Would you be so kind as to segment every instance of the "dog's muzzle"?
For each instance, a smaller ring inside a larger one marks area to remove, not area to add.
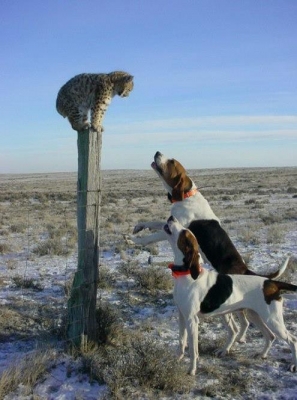
[[[161,162],[160,161],[163,155],[163,154],[158,151],[157,151],[154,156],[154,160],[151,164],[151,167],[155,170],[161,174],[162,174]]]
[[[171,223],[177,222],[177,220],[172,214],[168,219],[166,224],[164,226],[164,230],[167,234],[171,235],[172,233],[171,229],[170,227]]]
[[[165,224],[163,229],[164,229],[165,232],[169,235],[173,234],[172,233],[168,224]]]

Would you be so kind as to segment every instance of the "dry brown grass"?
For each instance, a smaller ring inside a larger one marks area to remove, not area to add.
[[[263,382],[253,379],[253,369],[250,364],[250,357],[235,351],[229,360],[220,360],[211,356],[212,349],[217,347],[220,339],[209,345],[208,331],[217,329],[217,322],[205,328],[201,324],[201,353],[203,359],[196,380],[189,380],[185,373],[187,361],[176,364],[175,349],[161,339],[164,317],[156,318],[157,313],[168,305],[173,306],[172,295],[172,280],[162,264],[140,265],[135,259],[144,249],[139,246],[129,248],[123,239],[124,235],[131,234],[135,224],[142,220],[165,220],[169,215],[170,206],[161,183],[152,171],[109,171],[103,174],[103,195],[102,199],[100,251],[107,251],[120,257],[120,267],[115,271],[109,270],[108,264],[101,267],[99,274],[99,293],[104,297],[114,294],[119,301],[116,309],[109,304],[98,304],[98,346],[78,356],[84,358],[86,370],[91,377],[107,383],[114,398],[156,398],[167,395],[177,399],[180,393],[193,389],[192,395],[222,398],[239,398],[242,392],[248,392],[251,385],[265,386]],[[0,282],[2,288],[28,289],[29,296],[20,297],[9,307],[2,307],[0,315],[1,340],[9,342],[12,335],[31,337],[40,332],[57,337],[58,333],[63,331],[63,314],[69,290],[65,282],[65,298],[52,299],[46,305],[31,299],[44,284],[24,273],[24,259],[34,262],[36,269],[42,266],[44,258],[55,257],[65,260],[76,252],[76,174],[38,174],[18,176],[0,176],[0,255],[2,264],[14,277],[9,279],[2,273]],[[263,248],[273,252],[282,248],[288,234],[296,229],[296,168],[268,169],[189,171],[190,175],[205,196],[242,253],[245,259],[253,261],[254,254]],[[36,374],[30,379],[23,370],[34,364],[30,357],[4,374],[0,383],[1,393],[13,391],[19,382],[31,389],[46,371],[53,358],[36,356]],[[297,257],[292,257],[284,279],[296,283]],[[144,307],[153,309],[152,318],[139,321],[139,315]],[[160,248],[155,245],[144,248],[148,254],[157,256]],[[200,386],[200,379],[215,379],[204,387]],[[295,324],[295,312],[289,313],[289,324]],[[11,374],[16,375],[10,384],[7,376]],[[274,382],[269,381],[267,387],[273,389]],[[130,325],[129,329],[123,327],[124,322]]]
[[[171,349],[165,347],[155,339],[145,336],[140,332],[129,330],[124,333],[125,337],[125,346],[120,339],[121,345],[105,346],[83,356],[86,367],[93,378],[108,385],[111,398],[118,399],[138,399],[144,392],[148,398],[159,398],[160,395],[175,393],[187,393],[192,387],[194,383],[194,379],[186,374],[185,366],[181,363],[176,363],[176,358]]]
[[[21,385],[23,385],[22,392],[22,396],[28,395],[26,396],[32,395],[32,389],[36,384],[48,371],[54,361],[57,357],[57,354],[55,350],[51,350],[42,349],[33,352],[16,361],[16,362],[3,371],[0,378],[0,399],[4,399],[7,394],[16,390]]]
[[[148,290],[154,294],[158,291],[171,291],[173,287],[172,279],[169,273],[164,269],[159,266],[149,266],[145,268],[139,268],[134,275],[135,280],[139,284],[141,288]]]

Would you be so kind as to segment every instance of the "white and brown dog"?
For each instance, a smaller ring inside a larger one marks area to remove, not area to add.
[[[224,274],[247,274],[256,275],[253,271],[249,270],[229,237],[220,224],[219,218],[213,212],[208,202],[198,190],[196,185],[187,174],[185,169],[178,160],[168,158],[159,152],[155,153],[154,160],[151,165],[159,177],[168,194],[169,199],[172,203],[171,211],[171,215],[177,218],[182,225],[189,228],[196,235],[202,251],[203,258],[209,261],[218,272]],[[127,242],[144,245],[168,239],[163,229],[165,221],[152,221],[148,222],[139,222],[135,227],[133,233],[135,234],[145,229],[157,231],[146,236],[138,237],[133,237]],[[248,320],[243,313],[238,313],[241,328],[237,340],[241,342],[245,342],[245,337],[249,324]],[[266,276],[270,278],[277,278],[284,272],[287,264],[283,264],[283,268]],[[257,322],[253,316],[249,314],[249,319],[257,325],[265,337],[265,333],[261,328],[262,324]],[[237,329],[235,322],[233,321],[234,329]],[[202,240],[204,235],[206,240]]]
[[[198,327],[199,317],[225,315],[241,309],[248,309],[265,323],[265,329],[288,343],[292,354],[292,362],[289,368],[291,372],[296,372],[297,366],[297,339],[287,331],[283,320],[281,290],[297,292],[297,286],[288,283],[280,282],[257,276],[235,275],[219,274],[215,271],[206,270],[201,267],[198,242],[192,232],[181,225],[172,215],[164,226],[164,231],[174,253],[174,263],[171,267],[174,278],[174,299],[179,311],[179,330],[180,358],[183,358],[188,336],[189,341],[190,361],[190,374],[194,375],[196,371],[196,365],[198,358]],[[230,348],[236,338],[232,323],[229,326],[229,337],[225,348]],[[274,340],[271,340],[262,356],[265,358]],[[285,264],[289,263],[287,258]]]
[[[165,188],[172,203],[171,212],[184,226],[188,226],[191,221],[200,219],[211,220],[219,220],[212,210],[208,202],[198,190],[195,184],[187,174],[183,166],[176,159],[169,159],[159,152],[156,152],[151,166],[158,175]],[[133,237],[132,240],[135,244],[146,245],[156,242],[166,240],[166,235],[162,229],[166,221],[152,221],[148,222],[140,222],[134,227],[133,235],[145,229],[158,231],[147,236],[139,237]]]
[[[205,220],[204,232],[208,232],[213,238],[212,242],[208,240],[203,242],[201,246],[202,254],[212,265],[219,273],[255,274],[253,271],[249,270],[226,232],[221,228],[219,219],[212,210],[208,202],[198,190],[196,185],[187,174],[185,169],[176,159],[169,159],[159,152],[155,152],[154,161],[151,165],[161,180],[168,194],[169,199],[172,202],[171,213],[183,226],[188,227],[193,221],[200,220]],[[154,230],[158,231],[146,236],[130,238],[134,244],[144,245],[168,239],[163,229],[165,221],[149,221],[147,222],[139,222],[134,228],[133,235],[145,229]],[[268,275],[269,278],[277,278],[284,272],[284,268]],[[228,256],[232,261],[226,268],[222,260]],[[215,258],[220,261],[214,262]],[[200,244],[200,238],[197,239]]]

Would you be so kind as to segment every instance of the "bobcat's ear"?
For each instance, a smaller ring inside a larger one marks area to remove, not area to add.
[[[126,82],[134,81],[133,80],[134,76],[130,75],[128,76],[127,76],[125,80],[126,80]]]

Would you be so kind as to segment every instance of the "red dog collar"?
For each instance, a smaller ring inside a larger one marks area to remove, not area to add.
[[[198,190],[199,189],[196,188],[192,189],[189,191],[185,193],[184,194],[184,198],[183,200],[190,197],[194,196],[198,191]],[[172,204],[173,203],[178,202],[178,200],[175,200],[171,199]]]
[[[181,266],[177,266],[173,263],[170,263],[168,266],[169,270],[170,268],[172,272],[172,276],[175,278],[177,278],[191,274],[189,269],[182,269],[185,267]],[[203,269],[201,265],[199,265],[199,275],[203,270]]]
[[[174,263],[170,263],[168,266],[169,269],[171,269],[173,278],[177,278],[183,276],[191,274],[189,269],[185,270],[178,270]],[[179,268],[181,268],[180,266]]]

